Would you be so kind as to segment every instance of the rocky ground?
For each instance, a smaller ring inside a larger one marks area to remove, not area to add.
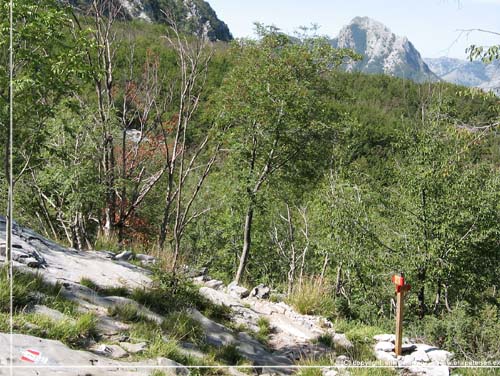
[[[13,247],[14,267],[20,270],[41,275],[46,282],[62,284],[61,296],[77,305],[82,314],[90,312],[97,316],[98,341],[91,341],[81,350],[74,350],[60,342],[22,334],[14,334],[12,338],[12,350],[15,375],[151,375],[157,367],[170,374],[186,375],[191,371],[183,365],[163,357],[146,359],[136,356],[146,352],[151,344],[146,341],[133,341],[125,335],[130,325],[110,315],[110,308],[121,306],[132,306],[149,321],[162,324],[166,317],[127,297],[103,295],[81,283],[85,278],[104,288],[118,287],[132,289],[139,287],[147,289],[152,285],[152,276],[147,267],[156,261],[151,256],[134,254],[127,252],[118,255],[108,252],[79,251],[63,247],[26,228],[16,225],[14,230]],[[296,372],[294,365],[307,359],[330,359],[332,367],[322,369],[324,375],[348,374],[348,370],[334,366],[350,363],[348,357],[338,355],[333,349],[345,349],[347,354],[353,345],[345,335],[337,332],[331,322],[322,317],[302,315],[283,302],[270,302],[270,288],[261,284],[250,291],[233,283],[226,287],[222,282],[210,278],[205,270],[189,271],[190,276],[199,287],[200,294],[214,304],[229,307],[231,312],[230,325],[214,321],[194,308],[185,312],[203,328],[206,343],[214,348],[233,346],[249,368],[245,371],[263,374],[290,374]],[[405,356],[395,358],[392,335],[383,335],[375,338],[374,354],[377,359],[407,373],[429,375],[449,375],[447,364],[453,354],[422,344],[405,344]],[[0,333],[0,375],[8,375],[10,371],[7,367],[10,363],[10,334]],[[29,308],[29,312],[45,316],[55,321],[72,320],[59,311],[41,304],[36,304]],[[182,343],[181,350],[190,356],[199,359],[202,365],[205,354],[202,349],[188,343]],[[266,344],[258,340],[255,335],[264,320],[269,328]],[[0,216],[0,239],[5,239],[5,220]],[[326,346],[317,339],[327,335],[335,346]],[[241,369],[225,368],[225,372],[236,376],[241,375]],[[0,262],[5,252],[5,244],[0,242]],[[131,263],[133,257],[137,262]]]

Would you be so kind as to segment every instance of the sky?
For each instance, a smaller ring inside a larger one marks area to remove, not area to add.
[[[500,36],[477,31],[467,32],[463,30],[480,28],[500,33],[500,0],[207,0],[220,18],[227,23],[235,38],[253,36],[253,22],[260,22],[269,25],[274,25],[286,32],[293,32],[298,26],[320,25],[319,33],[333,37],[337,35],[338,31],[352,19],[357,16],[368,16],[385,24],[395,34],[408,37],[423,57],[436,57],[445,56],[466,59],[465,49],[471,44],[482,45],[500,44]]]

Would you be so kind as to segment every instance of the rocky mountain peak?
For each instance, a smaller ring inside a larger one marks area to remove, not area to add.
[[[231,41],[233,37],[228,27],[223,21],[219,19],[216,13],[209,3],[203,0],[115,0],[115,2],[120,8],[121,16],[125,19],[138,19],[150,22],[165,22],[165,16],[163,11],[168,11],[175,19],[177,23],[183,31],[198,35],[202,35],[213,41]],[[73,5],[77,10],[85,12],[91,6],[92,0],[69,0],[69,3]]]
[[[338,36],[332,42],[335,47],[352,49],[364,57],[362,61],[350,63],[346,68],[351,71],[356,70],[362,71],[368,73],[381,73],[411,79],[418,82],[429,81],[437,81],[438,79],[423,60],[419,53],[413,45],[406,37],[395,35],[387,26],[380,22],[368,17],[355,17],[350,23],[341,29]]]

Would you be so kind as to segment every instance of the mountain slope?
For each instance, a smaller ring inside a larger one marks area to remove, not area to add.
[[[150,22],[165,22],[166,17],[164,12],[170,13],[182,30],[189,33],[206,36],[212,41],[231,41],[233,37],[228,27],[223,21],[218,18],[216,13],[211,7],[209,3],[203,0],[114,0],[116,4],[120,9],[121,16],[126,19],[139,19]],[[93,2],[90,0],[69,0],[69,3],[79,10],[84,12],[88,10]]]
[[[426,58],[425,61],[429,66],[442,80],[456,84],[471,87],[478,87],[487,90],[492,90],[496,92],[500,92],[500,62],[497,61],[490,64],[485,64],[479,61],[469,61],[445,57],[438,58]]]
[[[362,61],[351,63],[346,67],[348,71],[356,70],[368,73],[386,74],[399,77],[411,79],[417,82],[434,81],[440,80],[429,68],[422,58],[420,54],[409,40],[405,37],[396,36],[386,26],[379,22],[367,17],[356,17],[346,26],[342,28],[337,38],[333,39],[332,43],[334,47],[352,49],[364,57]]]

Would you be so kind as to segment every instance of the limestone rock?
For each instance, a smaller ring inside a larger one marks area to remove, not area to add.
[[[139,260],[143,266],[153,265],[156,264],[157,260],[155,257],[149,255],[143,254],[137,254],[136,256],[135,254],[135,259]]]
[[[347,369],[339,367],[340,368],[321,368],[322,376],[348,376],[351,374],[350,373]]]
[[[396,356],[394,352],[378,351],[375,352],[375,357],[379,360],[380,360],[386,363],[387,364],[392,364],[396,365],[397,363],[397,361]]]
[[[415,364],[415,360],[413,355],[408,355],[404,356],[398,357],[398,366],[401,367],[406,367],[411,366]]]
[[[413,374],[419,375],[432,376],[449,376],[450,372],[449,373],[449,368],[446,366],[426,367],[420,366],[416,365],[418,366],[412,366],[408,367],[408,371]]]
[[[270,288],[267,286],[263,284],[259,284],[258,286],[254,287],[250,293],[250,296],[255,297],[261,299],[268,299],[270,295]]]
[[[339,355],[341,356],[337,356],[336,360],[336,364],[344,365],[348,365],[351,361],[348,356],[344,355]]]
[[[117,335],[122,332],[129,330],[130,325],[113,319],[107,316],[99,316],[97,323],[97,328],[101,334],[109,337]]]
[[[412,353],[413,359],[414,357],[415,362],[424,363],[430,362],[430,358],[429,357],[425,351],[416,351]]]
[[[207,276],[208,272],[208,268],[204,267],[200,267],[202,268],[193,268],[195,269],[188,268],[188,270],[186,272],[186,276],[189,278],[195,278],[203,276]]]
[[[144,352],[147,348],[147,346],[146,342],[142,342],[133,344],[128,342],[120,342],[119,345],[129,353],[132,354],[136,354]]]
[[[436,349],[432,349],[425,352],[427,353],[427,354],[431,361],[431,362],[436,363],[442,365],[446,364],[453,358],[453,354],[447,351],[443,350]]]
[[[167,370],[178,376],[188,376],[190,373],[188,369],[184,366],[181,364],[167,358],[160,357],[158,358],[157,359],[157,365],[161,366],[163,370]]]
[[[35,305],[32,310],[32,313],[40,314],[46,316],[55,321],[70,320],[72,319],[59,311],[55,310],[43,305]]]
[[[133,252],[129,251],[124,251],[114,256],[113,259],[119,261],[128,261],[134,259],[135,256],[134,256]]]
[[[222,281],[216,280],[211,280],[205,283],[205,285],[206,287],[211,288],[216,290],[219,289],[224,286],[224,283]]]
[[[378,342],[395,342],[395,335],[393,334],[381,334],[379,335],[375,335],[373,338]]]
[[[35,365],[43,361],[44,368],[18,368],[14,371],[15,376],[70,376],[81,375],[104,376],[114,375],[125,376],[150,376],[152,371],[150,367],[159,365],[157,360],[150,360],[139,362],[126,362],[115,360],[105,356],[85,351],[79,351],[71,349],[59,341],[49,340],[27,335],[13,334],[13,348],[15,356],[12,364],[17,367],[22,366],[33,365],[33,363],[27,363],[20,359],[24,350],[32,349],[41,353]],[[0,333],[0,365],[7,365],[10,361],[10,334]],[[182,371],[182,366],[177,363],[165,360],[161,364],[180,366],[171,370],[177,374],[187,376],[188,372]],[[7,375],[9,371],[0,369],[0,375]],[[73,368],[64,368],[65,365]],[[167,373],[171,369],[166,369]]]
[[[118,359],[127,357],[128,355],[127,351],[126,351],[121,347],[117,345],[110,345],[102,344],[97,346],[93,351],[99,355],[106,356],[114,359]]]
[[[332,338],[335,344],[344,348],[345,349],[349,349],[353,348],[353,345],[351,341],[347,338],[345,334],[338,333],[334,333],[336,334],[333,334]]]
[[[374,345],[375,351],[383,351],[390,352],[394,351],[395,347],[395,345],[391,342],[387,342],[383,341],[385,342],[379,342]]]
[[[245,287],[239,286],[236,282],[232,282],[227,286],[228,293],[232,296],[240,299],[249,296],[250,292]]]

